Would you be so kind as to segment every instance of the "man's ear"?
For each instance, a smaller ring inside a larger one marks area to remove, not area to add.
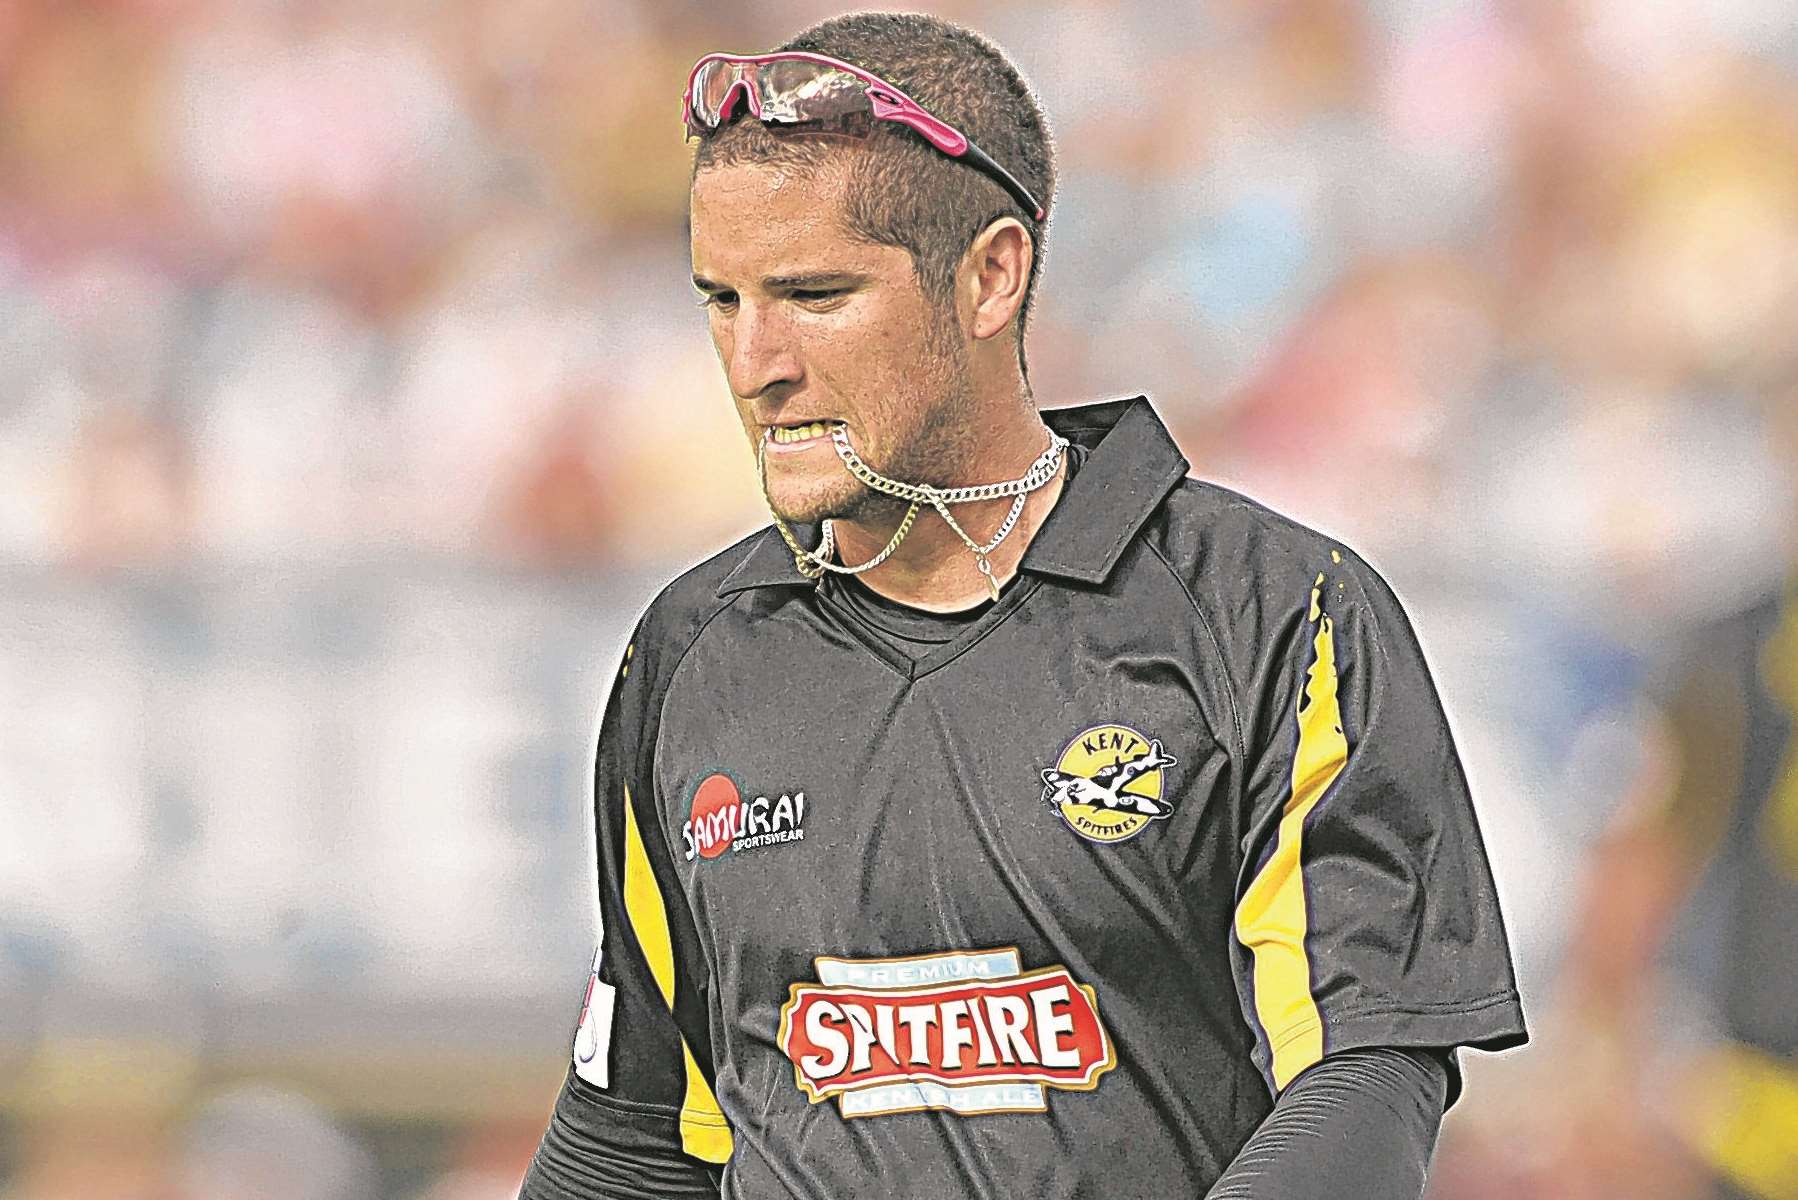
[[[1034,255],[1034,240],[1024,226],[1013,217],[1000,217],[988,225],[976,237],[962,261],[957,287],[966,311],[966,328],[976,340],[985,340],[1000,334],[1012,324],[1022,306]]]

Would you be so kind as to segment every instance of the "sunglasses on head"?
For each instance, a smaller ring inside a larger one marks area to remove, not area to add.
[[[683,118],[690,136],[721,126],[730,118],[739,96],[746,97],[750,113],[766,122],[853,132],[870,118],[896,121],[913,128],[944,155],[971,163],[1003,186],[1037,222],[1047,214],[1030,191],[961,132],[932,115],[897,88],[853,65],[821,55],[794,51],[755,56],[708,54],[694,64],[683,99]]]

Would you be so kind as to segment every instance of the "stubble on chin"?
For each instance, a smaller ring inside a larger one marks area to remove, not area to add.
[[[799,496],[783,496],[777,487],[769,498],[770,505],[779,516],[792,523],[815,524],[825,520],[839,520],[874,526],[895,521],[903,514],[905,504],[897,499],[873,491],[857,481],[846,479],[843,490],[815,491]]]
[[[919,367],[910,404],[924,415],[899,443],[880,449],[857,444],[854,448],[872,470],[897,480],[946,487],[960,486],[965,462],[979,458],[979,438],[963,424],[972,406],[968,355],[958,338],[953,316],[934,311],[927,335],[927,352]],[[907,510],[907,502],[867,487],[844,469],[839,479],[807,480],[803,485],[782,487],[778,478],[770,478],[766,499],[775,513],[790,523],[815,524],[824,520],[849,521],[874,529],[896,526]]]
[[[764,490],[765,500],[773,512],[787,522],[802,524],[815,524],[823,520],[847,517],[860,502],[861,496],[866,493],[865,487],[844,472],[840,479],[825,479],[783,480],[771,471]]]

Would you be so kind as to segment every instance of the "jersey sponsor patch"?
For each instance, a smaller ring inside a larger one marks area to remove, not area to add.
[[[845,1118],[934,1109],[963,1115],[1046,1110],[1045,1088],[1090,1091],[1116,1062],[1112,1041],[1100,1018],[1094,989],[1075,980],[1064,965],[1024,971],[1016,948],[893,959],[860,960],[825,957],[814,959],[819,981],[793,984],[782,1010],[778,1044],[794,1065],[797,1085],[814,1104],[833,1097]]]
[[[576,1073],[584,1080],[603,1090],[609,1086],[609,1050],[613,1021],[615,988],[599,979],[601,951],[596,951],[574,1040],[573,1056]]]
[[[686,861],[718,858],[729,852],[756,849],[767,846],[803,840],[806,803],[805,792],[781,793],[776,799],[762,794],[744,801],[735,781],[723,773],[714,773],[705,777],[695,789],[689,819],[682,827]]]
[[[1056,810],[1071,831],[1088,840],[1103,844],[1117,843],[1137,835],[1154,821],[1170,817],[1174,806],[1165,798],[1164,769],[1178,764],[1178,759],[1164,751],[1162,743],[1126,726],[1110,724],[1092,727],[1075,736],[1062,750],[1053,769],[1042,769],[1043,802]]]

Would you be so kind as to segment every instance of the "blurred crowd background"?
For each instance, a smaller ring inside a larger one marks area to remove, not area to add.
[[[0,8],[0,1186],[3,1200],[500,1200],[511,1197],[561,1078],[593,939],[585,826],[591,731],[630,622],[666,577],[764,521],[749,455],[688,282],[683,73],[703,51],[763,49],[837,8],[814,0],[735,4],[618,0],[10,0]],[[1788,0],[1204,0],[971,0],[925,6],[983,31],[1011,51],[1048,106],[1062,177],[1029,354],[1045,406],[1148,392],[1200,472],[1334,533],[1385,570],[1419,624],[1473,778],[1537,1038],[1525,1052],[1468,1061],[1469,1093],[1447,1122],[1431,1193],[1437,1200],[1701,1196],[1706,1167],[1682,1080],[1723,1037],[1704,971],[1704,906],[1602,905],[1604,847],[1669,786],[1667,678],[1692,632],[1776,590],[1793,554],[1798,392],[1798,12]],[[1580,984],[1581,947],[1641,943],[1643,967],[1609,992]],[[1798,1167],[1775,1148],[1770,1196],[1798,1196]]]

